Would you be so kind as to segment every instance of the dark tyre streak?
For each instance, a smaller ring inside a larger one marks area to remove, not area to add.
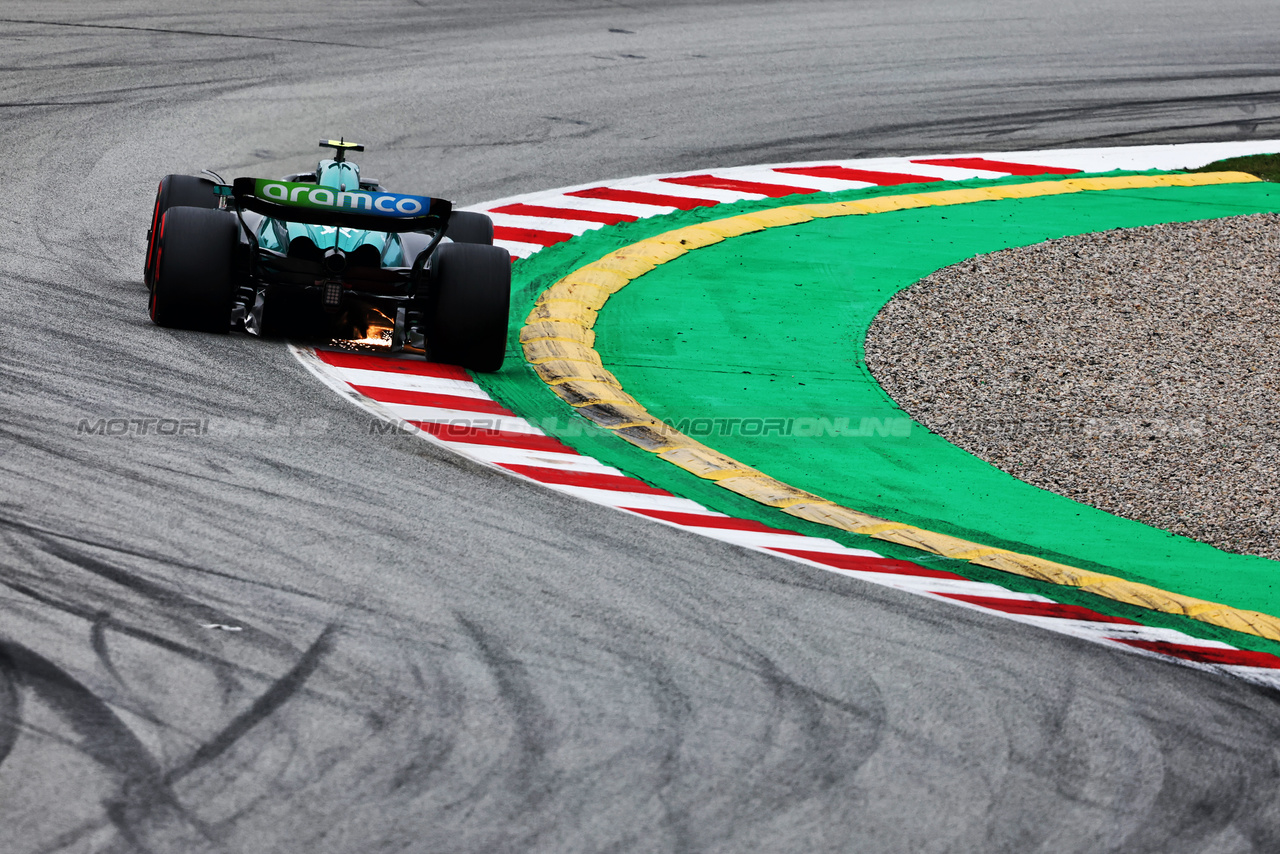
[[[231,720],[224,729],[200,746],[188,760],[165,775],[166,782],[173,783],[216,759],[230,748],[251,729],[269,717],[297,693],[319,666],[332,645],[333,627],[329,626],[322,632],[293,667],[276,681],[242,713]]]
[[[543,802],[552,795],[556,773],[546,760],[558,747],[551,716],[541,701],[537,687],[515,650],[507,650],[500,640],[475,621],[459,616],[457,621],[478,652],[480,661],[493,681],[498,699],[504,706],[512,729],[501,757],[476,783],[472,797],[497,794],[507,813],[507,820],[494,827],[483,846],[490,850],[530,850],[548,829]]]
[[[18,689],[16,668],[8,656],[0,652],[0,765],[1,767],[16,743],[21,728],[21,696]]]
[[[0,656],[21,679],[24,686],[61,716],[80,738],[75,749],[118,777],[118,793],[107,802],[107,814],[125,836],[145,851],[136,825],[157,820],[188,823],[188,818],[164,778],[158,763],[143,744],[106,704],[80,682],[48,660],[17,643],[0,640]]]

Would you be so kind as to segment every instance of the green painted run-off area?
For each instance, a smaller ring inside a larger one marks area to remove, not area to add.
[[[1228,605],[1280,614],[1277,562],[1229,553],[1082,505],[1018,481],[917,425],[886,396],[863,365],[863,341],[874,315],[895,293],[936,270],[980,254],[1063,236],[1117,228],[1280,210],[1276,184],[1105,191],[831,218],[749,234],[689,253],[639,278],[608,300],[595,327],[603,363],[650,412],[703,442],[780,480],[861,511],[976,541],[1100,571]],[[660,461],[576,417],[523,365],[493,377],[491,391],[580,449],[645,479],[720,510],[847,543],[1121,615],[1139,616],[1131,609],[1072,589],[1043,584],[808,524],[734,495]],[[719,219],[754,207],[747,204],[651,220],[586,236],[520,263],[513,321],[519,327],[534,295],[569,270],[630,242],[701,219]],[[1142,612],[1141,621],[1240,643],[1242,637],[1181,618]],[[784,199],[789,204],[888,194],[882,190]]]

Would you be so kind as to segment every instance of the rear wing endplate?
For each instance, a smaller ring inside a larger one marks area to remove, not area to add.
[[[393,193],[358,190],[341,191],[312,184],[250,178],[236,178],[230,191],[238,206],[272,218],[308,224],[351,228],[379,232],[442,231],[446,226],[453,205],[447,200]]]

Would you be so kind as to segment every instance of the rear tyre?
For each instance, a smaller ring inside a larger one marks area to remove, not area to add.
[[[161,179],[156,196],[151,224],[148,234],[147,252],[144,262],[144,281],[149,289],[153,284],[155,257],[161,217],[171,207],[191,207],[209,209],[218,209],[219,201],[214,192],[214,183],[208,179],[185,175],[168,175]]]
[[[232,272],[234,249],[238,238],[236,218],[228,212],[188,207],[171,207],[161,217],[154,280],[150,303],[150,318],[159,326],[226,334],[229,330],[234,287]]]
[[[445,232],[445,236],[455,243],[492,245],[494,238],[494,229],[492,221],[487,215],[475,212],[461,211],[452,211]]]
[[[510,255],[499,247],[454,243],[438,246],[431,260],[429,300],[426,326],[428,353],[431,360],[455,364],[480,372],[494,372],[501,368],[505,354],[510,293]]]

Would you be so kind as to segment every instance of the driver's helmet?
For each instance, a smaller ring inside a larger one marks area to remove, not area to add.
[[[360,189],[359,168],[356,163],[329,159],[320,161],[316,171],[318,185],[341,191],[356,191]]]

